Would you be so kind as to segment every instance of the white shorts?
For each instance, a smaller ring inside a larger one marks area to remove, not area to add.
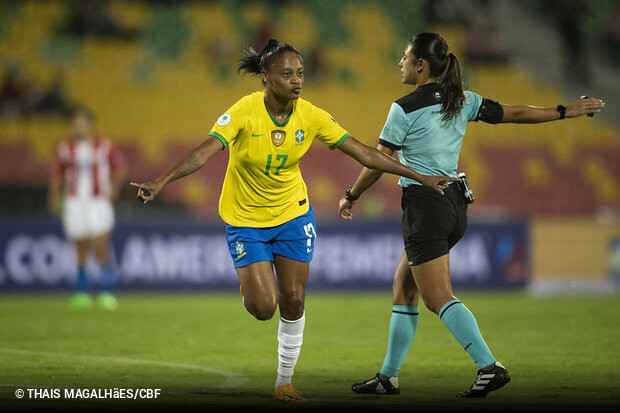
[[[66,235],[70,240],[76,240],[95,237],[110,232],[114,225],[114,210],[112,205],[108,200],[99,198],[85,199],[71,197],[67,197],[64,208],[62,221]]]

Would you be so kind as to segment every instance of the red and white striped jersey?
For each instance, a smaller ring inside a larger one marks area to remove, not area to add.
[[[53,169],[54,174],[63,176],[64,182],[65,194],[69,197],[89,198],[96,197],[107,197],[110,193],[112,171],[124,164],[123,154],[111,144],[109,140],[98,138],[90,140],[69,139],[60,143],[57,148],[56,158]]]

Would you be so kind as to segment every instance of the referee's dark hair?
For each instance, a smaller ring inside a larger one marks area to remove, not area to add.
[[[441,112],[443,115],[443,120],[449,120],[459,114],[463,106],[465,99],[459,61],[454,54],[448,51],[448,46],[444,39],[438,34],[434,33],[421,33],[413,37],[410,42],[412,46],[412,51],[415,57],[423,59],[429,63],[431,76],[438,78],[439,83],[443,90],[443,100]]]
[[[271,38],[260,53],[257,53],[250,45],[244,52],[239,62],[238,73],[245,72],[243,73],[259,75],[263,70],[268,71],[275,61],[277,57],[286,52],[291,52],[295,53],[301,57],[301,54],[292,46],[286,43],[279,42],[276,38]]]

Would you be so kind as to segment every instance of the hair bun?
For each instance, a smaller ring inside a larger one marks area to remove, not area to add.
[[[267,42],[260,54],[262,55],[276,48],[281,43],[275,38],[270,38]]]
[[[276,58],[281,54],[285,52],[293,52],[300,56],[300,54],[293,46],[281,42],[274,38],[270,38],[265,45],[261,52],[257,53],[252,47],[248,47],[244,52],[239,62],[238,71],[239,73],[243,72],[258,75],[264,70],[268,70]]]

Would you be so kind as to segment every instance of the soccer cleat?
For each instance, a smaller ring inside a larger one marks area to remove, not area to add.
[[[490,392],[498,389],[510,382],[510,377],[505,367],[501,363],[496,362],[490,371],[485,371],[482,369],[478,370],[478,375],[475,381],[469,390],[466,391],[457,395],[460,398],[483,398]]]
[[[286,402],[307,402],[307,400],[301,397],[302,393],[292,387],[290,383],[277,387],[274,392],[273,399],[277,401]]]
[[[400,393],[398,377],[391,377],[383,376],[377,372],[376,376],[362,383],[356,383],[352,386],[352,390],[356,393],[375,394],[398,394]]]
[[[92,307],[93,301],[89,294],[81,292],[74,294],[71,298],[69,304],[70,309],[75,310],[79,310],[88,309]]]
[[[110,293],[101,293],[98,297],[98,305],[103,309],[111,311],[116,309],[118,307],[118,303],[115,297]]]

